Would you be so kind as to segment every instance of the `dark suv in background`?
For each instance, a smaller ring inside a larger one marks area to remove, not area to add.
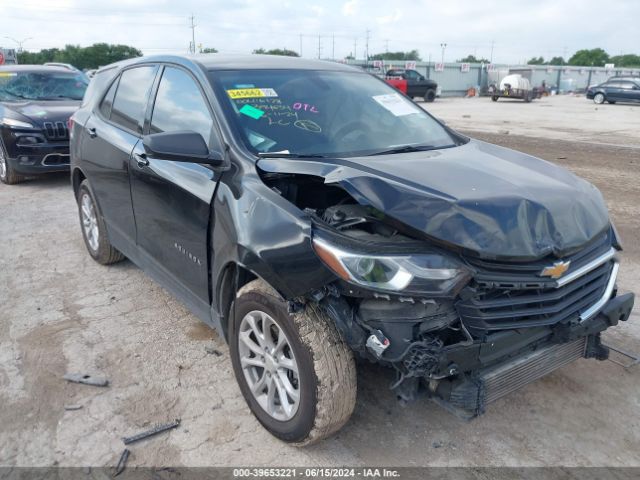
[[[181,299],[229,342],[231,359],[238,384],[252,412],[271,433],[288,442],[307,444],[332,434],[346,422],[354,409],[356,394],[355,355],[391,367],[397,376],[390,388],[405,402],[422,390],[452,411],[468,418],[482,413],[490,402],[581,357],[606,359],[609,351],[600,341],[600,332],[630,317],[634,294],[617,295],[616,282],[620,244],[601,195],[594,186],[549,162],[462,136],[446,127],[383,81],[360,70],[336,63],[266,56],[227,56],[216,54],[189,58],[165,56],[134,59],[99,70],[80,110],[74,114],[71,145],[72,184],[77,199],[82,233],[89,253],[98,263],[109,264],[128,257]]]
[[[68,120],[80,105],[88,83],[85,75],[62,67],[29,65],[0,66],[0,181],[7,184],[16,184],[26,176],[52,172],[69,171],[69,143]]]

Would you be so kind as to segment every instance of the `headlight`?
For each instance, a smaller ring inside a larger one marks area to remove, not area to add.
[[[470,278],[470,273],[464,266],[452,259],[437,253],[426,253],[387,255],[353,252],[332,244],[321,238],[313,237],[313,248],[323,262],[337,275],[345,281],[370,289],[406,294],[435,295],[455,294]]]
[[[8,126],[22,128],[34,128],[34,126],[30,123],[17,120],[9,118],[3,117],[1,123]]]

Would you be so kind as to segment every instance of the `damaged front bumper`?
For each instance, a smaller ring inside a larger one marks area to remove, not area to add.
[[[628,293],[609,300],[599,313],[584,321],[576,321],[554,326],[495,333],[488,336],[484,341],[467,346],[454,346],[443,351],[439,358],[439,373],[444,374],[454,371],[466,372],[461,375],[429,381],[429,390],[439,403],[460,416],[467,418],[483,414],[487,404],[542,377],[551,372],[580,358],[608,359],[609,349],[600,342],[600,333],[608,328],[628,319],[634,304],[634,293]]]
[[[452,302],[440,301],[391,301],[384,299],[358,299],[356,308],[335,290],[319,301],[339,328],[352,349],[366,358],[394,368],[398,378],[391,387],[402,402],[414,400],[421,385],[426,385],[428,393],[435,401],[462,418],[471,418],[483,413],[487,404],[579,358],[608,359],[609,349],[600,342],[600,333],[608,328],[628,319],[634,304],[634,296],[631,292],[615,297],[615,291],[607,290],[605,301],[596,303],[598,310],[587,317],[578,315],[568,320],[554,324],[497,330],[471,335],[459,320]],[[442,332],[459,329],[460,339],[454,343]]]

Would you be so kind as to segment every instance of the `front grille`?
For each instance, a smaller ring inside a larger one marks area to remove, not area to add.
[[[550,325],[576,318],[603,297],[610,279],[614,263],[612,259],[594,268],[570,282],[559,287],[555,280],[538,276],[544,267],[554,262],[547,259],[527,264],[512,264],[500,263],[497,267],[489,262],[474,262],[478,271],[474,285],[469,288],[464,300],[459,301],[456,306],[463,322],[470,329],[484,331]],[[603,255],[611,249],[608,234],[584,250],[565,258],[571,260],[571,267],[565,276]]]
[[[43,127],[44,133],[48,140],[60,141],[61,140],[69,140],[69,135],[67,125],[61,121],[55,122],[44,122]]]

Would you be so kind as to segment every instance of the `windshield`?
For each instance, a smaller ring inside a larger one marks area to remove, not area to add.
[[[382,81],[366,73],[301,70],[241,70],[237,71],[212,71],[211,77],[220,96],[230,122],[237,127],[245,144],[254,153],[269,153],[323,156],[357,156],[381,153],[397,153],[392,150],[411,151],[412,146],[418,149],[431,149],[455,146],[457,141],[437,122],[424,111]]]
[[[87,82],[81,74],[73,72],[22,72],[0,71],[0,101],[48,100],[59,100],[64,99],[81,100],[87,87]]]

